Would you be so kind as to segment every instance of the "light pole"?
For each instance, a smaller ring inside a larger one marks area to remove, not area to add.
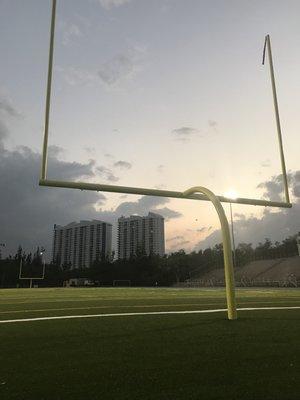
[[[1,247],[5,247],[5,243],[0,243],[0,259],[1,261],[2,257]]]
[[[43,268],[43,272],[42,279],[44,278],[45,274],[45,260],[44,255],[45,251],[46,251],[44,247],[41,247],[40,254],[42,258]]]
[[[300,233],[299,231],[297,238],[296,237],[298,252],[299,257],[300,255]]]
[[[229,205],[230,203],[230,210],[231,226],[232,241],[233,251],[233,262],[235,268],[236,266],[236,256],[235,241],[234,234],[233,221],[232,204],[230,201]]]
[[[231,228],[232,243],[233,257],[233,262],[235,268],[236,266],[236,257],[235,240],[234,233],[233,220],[232,203],[230,201],[230,210]],[[233,189],[232,189],[225,193],[225,196],[233,200],[237,199],[237,192]]]

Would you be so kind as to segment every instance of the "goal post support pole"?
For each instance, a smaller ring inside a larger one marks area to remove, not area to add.
[[[235,288],[234,275],[232,253],[231,241],[229,227],[227,218],[222,205],[220,201],[216,195],[211,191],[205,187],[197,186],[198,187],[193,187],[182,193],[186,196],[199,192],[203,194],[213,203],[214,207],[217,212],[221,225],[223,245],[224,266],[225,272],[226,297],[227,301],[228,320],[237,320],[237,313],[235,293]]]

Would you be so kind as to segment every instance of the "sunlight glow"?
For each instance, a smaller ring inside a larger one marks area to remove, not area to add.
[[[238,198],[238,194],[236,190],[232,189],[229,189],[228,191],[224,193],[225,198],[226,197],[234,200]]]

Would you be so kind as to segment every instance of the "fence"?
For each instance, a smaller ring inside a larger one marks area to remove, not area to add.
[[[235,282],[236,287],[300,287],[300,280],[293,276],[289,276],[281,280],[259,279],[242,278]],[[205,287],[225,287],[225,282],[223,279],[219,279],[211,278],[212,279],[201,280],[203,279],[195,280],[188,280],[184,282],[180,282],[174,285],[174,287],[190,288]]]

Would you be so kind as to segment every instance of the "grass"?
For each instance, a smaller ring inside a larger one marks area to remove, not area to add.
[[[191,400],[196,399],[287,400],[300,399],[300,310],[240,311],[238,321],[227,321],[226,313],[128,316],[86,319],[56,320],[0,324],[0,400],[13,399],[59,399],[66,400],[70,399]],[[87,289],[25,289],[0,291],[0,320],[49,316],[150,311],[191,310],[226,308],[224,290],[197,290],[114,288],[91,288]],[[237,290],[238,307],[300,306],[300,291],[296,289],[258,290]]]

